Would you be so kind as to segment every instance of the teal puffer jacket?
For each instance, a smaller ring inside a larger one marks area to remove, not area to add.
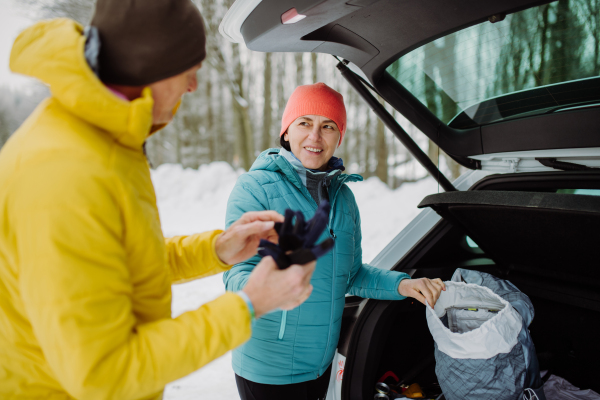
[[[361,232],[359,211],[352,192],[344,183],[363,180],[361,176],[342,174],[333,179],[329,188],[329,197],[331,205],[328,228],[319,241],[331,236],[336,240],[333,250],[318,260],[312,280],[313,292],[306,302],[291,311],[277,311],[270,313],[255,321],[251,338],[247,343],[233,351],[233,368],[236,374],[251,381],[266,384],[290,384],[313,380],[321,376],[332,362],[340,333],[341,322],[346,293],[366,298],[393,300],[405,299],[396,291],[402,279],[409,278],[408,274],[378,269],[362,263]],[[227,207],[226,223],[227,228],[247,211],[274,210],[282,214],[288,208],[302,211],[307,220],[314,215],[317,205],[301,181],[297,172],[285,158],[279,155],[279,149],[269,149],[260,155],[249,172],[240,176],[230,196]],[[246,261],[238,264],[224,274],[224,282],[228,291],[238,291],[244,287],[252,270],[261,259],[258,255]]]

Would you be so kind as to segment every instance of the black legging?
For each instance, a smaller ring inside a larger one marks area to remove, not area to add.
[[[241,377],[236,374],[236,383],[241,400],[325,400],[328,389],[332,367],[330,365],[323,375],[315,380],[292,384],[280,385],[263,384],[250,381]]]

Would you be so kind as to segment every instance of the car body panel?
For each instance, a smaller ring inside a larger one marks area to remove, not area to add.
[[[424,43],[428,42],[465,27],[487,20],[490,16],[503,13],[510,13],[549,2],[537,0],[507,0],[500,2],[482,2],[478,0],[457,0],[441,2],[434,0],[406,1],[392,0],[265,0],[258,2],[254,0],[237,0],[231,8],[231,14],[224,19],[221,31],[227,32],[230,38],[239,40],[241,36],[248,47],[253,50],[267,52],[309,52],[313,51],[334,54],[349,60],[363,69],[370,80],[377,75],[395,59]],[[292,8],[308,17],[295,24],[284,26],[280,20],[282,14]],[[345,34],[337,35],[336,29],[346,29]],[[371,47],[378,51],[374,56],[369,53]],[[324,44],[329,44],[327,48],[316,49]]]

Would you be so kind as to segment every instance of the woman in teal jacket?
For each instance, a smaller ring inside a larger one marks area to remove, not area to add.
[[[246,344],[233,351],[233,365],[241,400],[311,400],[324,399],[328,387],[331,364],[337,347],[346,294],[384,300],[401,300],[408,296],[434,304],[444,286],[441,280],[417,279],[412,281],[406,273],[378,269],[362,263],[361,232],[359,211],[352,192],[344,183],[363,180],[361,176],[344,174],[342,160],[332,155],[342,142],[346,126],[346,113],[342,95],[322,83],[297,87],[288,101],[282,120],[281,139],[282,149],[267,149],[256,160],[249,172],[240,176],[230,196],[227,207],[226,226],[230,225],[248,211],[273,210],[283,214],[286,208],[302,211],[307,219],[312,217],[321,201],[328,200],[331,205],[328,227],[318,243],[328,237],[334,238],[336,246],[319,260],[311,281],[314,290],[308,300],[294,310],[271,313],[254,322],[252,337]],[[234,266],[223,275],[227,291],[242,290],[252,270],[261,258],[256,256]]]

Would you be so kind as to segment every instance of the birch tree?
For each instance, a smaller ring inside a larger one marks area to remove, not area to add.
[[[261,150],[265,150],[268,148],[272,147],[273,140],[272,131],[273,122],[272,91],[272,83],[273,77],[272,70],[271,53],[265,53],[264,70],[264,83],[263,94],[264,98],[263,113],[263,125],[261,146]]]

